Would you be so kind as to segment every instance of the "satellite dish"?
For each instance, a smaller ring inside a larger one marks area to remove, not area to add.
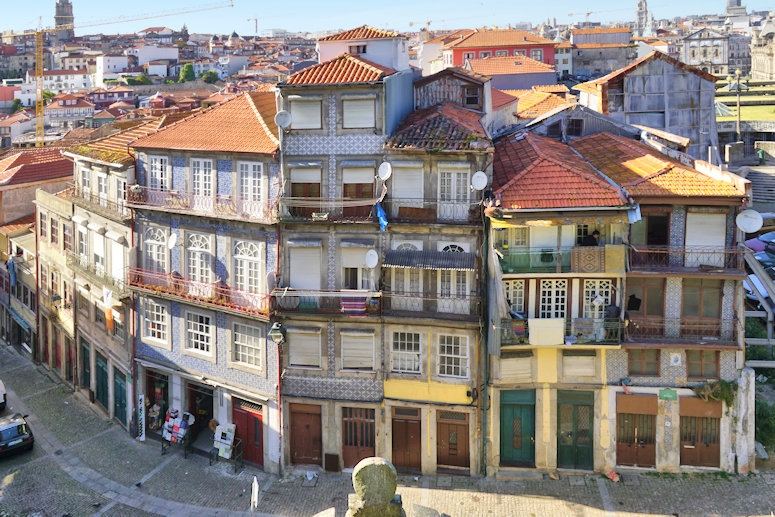
[[[379,167],[377,174],[379,178],[383,181],[389,179],[392,174],[392,165],[388,162],[382,162]]]
[[[371,249],[366,252],[365,257],[365,262],[366,266],[370,269],[374,268],[378,264],[379,256],[376,250]]]
[[[289,127],[291,123],[292,119],[291,114],[285,110],[281,110],[276,113],[274,120],[277,126],[283,129],[285,129]]]
[[[167,247],[171,250],[176,244],[178,236],[176,233],[172,233],[169,238],[168,240]]]
[[[747,209],[740,212],[736,217],[736,226],[742,231],[746,233],[754,233],[761,229],[763,222],[763,218],[760,213],[752,209]]]
[[[267,292],[270,292],[274,290],[276,286],[276,276],[274,272],[269,272],[266,276],[266,280]]]
[[[487,185],[488,181],[487,176],[483,171],[478,171],[474,173],[471,179],[471,186],[474,190],[479,191],[483,190]]]

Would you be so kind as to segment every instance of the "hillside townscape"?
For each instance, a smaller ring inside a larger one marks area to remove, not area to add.
[[[775,12],[750,12],[737,0],[716,6],[720,14],[654,20],[645,0],[633,4],[630,23],[603,26],[590,11],[567,26],[556,22],[435,30],[430,21],[410,34],[364,25],[311,34],[272,29],[253,35],[196,33],[156,24],[131,34],[81,34],[71,0],[52,0],[53,23],[49,28],[0,27],[0,339],[0,377],[5,383],[0,421],[0,455],[20,445],[29,450],[5,461],[0,515],[228,514],[251,503],[250,488],[238,507],[233,491],[242,471],[264,487],[266,515],[365,514],[347,478],[368,458],[385,458],[404,487],[406,515],[469,515],[420,490],[423,478],[496,492],[574,478],[601,495],[599,512],[617,512],[618,486],[708,475],[775,485],[767,472],[775,435],[775,268]],[[229,466],[220,497],[200,483],[186,500],[150,487],[154,470],[171,466],[171,458],[207,469]],[[500,499],[491,515],[565,514],[571,507],[532,506]],[[297,474],[299,486],[328,489],[328,502],[278,494]],[[88,499],[58,481],[49,485],[33,474],[36,463],[95,493]],[[92,458],[91,449],[115,450],[131,476],[107,474],[113,460]],[[747,515],[774,511],[773,495],[760,492]],[[565,504],[597,505],[537,489],[536,495]],[[695,515],[730,515],[712,505]],[[653,511],[677,516],[678,506]]]

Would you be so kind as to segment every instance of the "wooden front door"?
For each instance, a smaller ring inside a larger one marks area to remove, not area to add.
[[[355,467],[361,460],[370,457],[375,456],[375,410],[367,408],[353,408],[346,407],[342,408],[343,462],[345,468]]]
[[[650,467],[655,467],[655,453],[656,415],[623,413],[618,413],[617,418],[617,464],[625,466]]]
[[[594,394],[589,392],[558,391],[558,467],[589,470],[593,468],[593,424]]]
[[[290,445],[291,453],[291,464],[299,464],[322,465],[322,439],[321,410],[320,406],[303,404],[290,404],[291,441]]]
[[[234,399],[234,403],[232,411],[232,421],[236,426],[236,430],[235,435],[242,440],[243,452],[243,460],[258,466],[263,467],[264,462],[263,451],[263,439],[262,406],[251,402]]]
[[[398,471],[407,472],[421,472],[421,429],[420,410],[415,408],[394,408],[392,422],[392,462]]]
[[[438,414],[437,429],[437,465],[440,467],[449,467],[457,469],[468,469],[470,465],[468,421],[468,415],[464,413],[460,413],[447,411],[440,411]]]
[[[500,414],[500,462],[501,466],[535,467],[535,425],[534,421],[535,409],[534,404],[506,404],[502,402]]]
[[[720,419],[707,417],[680,416],[681,434],[680,465],[719,467],[720,463],[720,450],[719,435]]]

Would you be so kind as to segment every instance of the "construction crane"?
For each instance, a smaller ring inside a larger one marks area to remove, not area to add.
[[[623,8],[619,8],[621,9],[616,9],[596,11],[591,11],[579,13],[569,13],[567,17],[573,18],[574,16],[578,16],[585,15],[585,26],[589,29],[589,19],[590,15],[595,14],[600,14],[621,11],[628,11],[631,9]]]
[[[247,21],[254,21],[255,25],[255,31],[254,33],[257,37],[258,35],[258,18],[248,18]]]
[[[43,83],[44,73],[43,60],[44,34],[53,33],[58,31],[80,29],[85,28],[138,21],[176,15],[181,15],[229,7],[234,7],[233,0],[227,0],[218,4],[198,7],[176,11],[169,11],[153,14],[134,17],[127,17],[119,16],[117,19],[80,25],[66,24],[53,27],[42,28],[42,23],[39,23],[39,28],[35,31],[11,34],[14,37],[35,35],[35,72],[36,94],[35,102],[36,124],[35,135],[36,147],[43,147],[45,142]]]

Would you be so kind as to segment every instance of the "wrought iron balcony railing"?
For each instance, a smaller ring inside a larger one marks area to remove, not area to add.
[[[79,185],[71,184],[69,188],[65,191],[65,196],[75,205],[88,210],[92,211],[109,218],[123,222],[131,219],[131,211],[126,201],[122,199],[117,201],[109,199],[107,195],[103,194],[96,194],[90,191],[85,190]]]
[[[616,319],[594,318],[566,318],[565,323],[565,330],[563,342],[555,345],[595,344],[600,345],[618,345],[622,340],[624,333],[624,323]],[[524,345],[531,344],[530,336],[529,319],[502,319],[498,329],[501,346]]]
[[[128,296],[130,293],[124,278],[116,278],[102,266],[89,261],[89,257],[81,255],[71,252],[67,252],[67,265],[84,277],[97,284],[112,289],[120,297]]]
[[[631,271],[648,270],[668,271],[673,270],[690,270],[711,273],[716,272],[743,271],[743,250],[742,246],[732,247],[707,247],[689,246],[685,247],[665,246],[630,246],[629,253],[629,263]]]
[[[378,219],[375,206],[378,200],[373,198],[351,199],[339,198],[284,197],[279,200],[281,221],[305,221],[374,222]],[[436,200],[387,198],[381,202],[388,222],[411,223],[453,223],[466,224],[483,222],[479,203],[466,201],[442,201]]]
[[[266,223],[275,223],[277,218],[277,201],[273,199],[260,201],[247,199],[238,196],[217,194],[207,195],[201,195],[177,190],[157,189],[138,185],[134,185],[128,188],[127,203],[130,207],[155,209],[166,211],[227,218]]]
[[[441,318],[480,317],[482,308],[481,297],[474,294],[468,295],[430,296],[423,293],[402,293],[383,291],[383,313],[387,315],[399,315],[409,317],[427,317],[428,314],[432,314],[436,317]]]
[[[670,342],[680,344],[698,344],[736,346],[739,330],[739,322],[733,319],[685,318],[632,317],[624,329],[623,342],[636,342],[655,343]]]
[[[380,315],[381,311],[381,296],[379,292],[364,290],[349,290],[329,291],[287,288],[275,288],[271,294],[274,300],[274,307],[277,311],[290,312],[326,313],[331,314],[339,313],[354,316]]]
[[[128,275],[130,288],[140,292],[192,304],[239,314],[264,317],[268,317],[270,308],[270,295],[252,292],[235,288],[219,282],[203,282],[186,279],[176,273],[162,273],[140,268],[129,268]]]

